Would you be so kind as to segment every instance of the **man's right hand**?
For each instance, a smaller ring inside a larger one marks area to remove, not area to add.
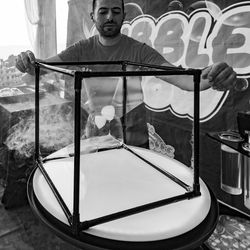
[[[20,71],[24,73],[29,73],[27,74],[34,75],[35,73],[35,63],[36,59],[34,53],[28,50],[26,52],[22,52],[17,56],[16,61],[16,68]]]

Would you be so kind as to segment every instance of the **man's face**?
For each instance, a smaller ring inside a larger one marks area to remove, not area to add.
[[[97,0],[95,8],[91,14],[93,20],[95,24],[97,29],[102,36],[107,37],[116,37],[120,32],[120,31],[125,15],[123,11],[122,4],[122,0]]]

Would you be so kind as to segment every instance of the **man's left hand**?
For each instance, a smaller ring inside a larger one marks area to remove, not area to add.
[[[235,87],[236,81],[236,73],[233,69],[233,68],[229,66],[225,63],[224,62],[220,62],[212,65],[206,68],[202,71],[202,79],[208,79],[210,86],[214,89],[219,91],[223,91],[231,89]]]

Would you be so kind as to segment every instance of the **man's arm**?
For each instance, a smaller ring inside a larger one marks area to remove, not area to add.
[[[219,62],[205,68],[202,72],[200,89],[203,90],[207,89],[211,87],[217,90],[222,91],[230,89],[234,87],[236,82],[236,74],[232,68],[223,62]],[[31,51],[26,51],[18,55],[16,62],[16,66],[21,72],[26,73],[33,75],[35,74],[35,68],[34,68],[36,60],[42,62],[42,60],[36,59],[34,55]],[[159,78],[182,89],[189,91],[194,91],[194,86],[193,81],[191,77],[180,75],[175,75],[171,76],[156,76]],[[62,62],[62,59],[57,55],[51,57],[46,59],[47,62],[51,62],[54,61],[58,62]],[[166,61],[162,66],[169,66],[173,67],[174,66]],[[41,74],[45,74],[48,72],[42,69]]]
[[[22,52],[17,56],[16,63],[16,68],[20,71],[24,73],[27,73],[31,75],[35,75],[35,63],[36,61],[41,62],[45,61],[48,62],[62,62],[61,58],[57,55],[47,58],[46,60],[36,59],[33,53],[34,52],[28,51],[24,52]],[[47,73],[49,72],[43,69],[42,69],[40,73],[42,75]]]
[[[202,70],[201,80],[200,87],[201,90],[205,90],[211,87],[219,91],[222,91],[230,89],[234,87],[236,82],[236,74],[232,68],[225,63],[223,62],[219,62],[221,63],[216,63]],[[195,90],[194,89],[193,79],[191,77],[180,75],[174,75],[170,76],[156,76],[159,78],[184,90],[191,91]],[[174,66],[167,62],[163,64],[161,65],[163,66],[169,66],[173,67]]]

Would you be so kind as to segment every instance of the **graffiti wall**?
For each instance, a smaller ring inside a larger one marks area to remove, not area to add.
[[[127,15],[121,32],[148,44],[160,52],[172,64],[186,68],[203,68],[216,62],[225,61],[237,71],[237,87],[229,91],[216,91],[211,89],[201,92],[200,109],[201,135],[200,142],[200,168],[201,176],[213,190],[219,200],[249,215],[250,210],[244,203],[244,192],[233,194],[221,189],[221,165],[222,153],[220,144],[207,137],[206,132],[214,132],[232,129],[237,130],[237,112],[244,110],[250,110],[250,89],[249,85],[250,73],[250,1],[235,1],[215,0],[207,1],[175,0],[171,1],[155,0],[125,0],[125,9]],[[193,155],[192,151],[193,141],[192,131],[193,115],[193,93],[184,91],[155,79],[151,78],[142,83],[145,104],[147,108],[151,149],[168,155],[191,167]],[[68,45],[82,38],[87,38],[97,32],[89,17],[89,12],[91,8],[91,0],[82,1],[72,0],[69,4],[68,40]]]

